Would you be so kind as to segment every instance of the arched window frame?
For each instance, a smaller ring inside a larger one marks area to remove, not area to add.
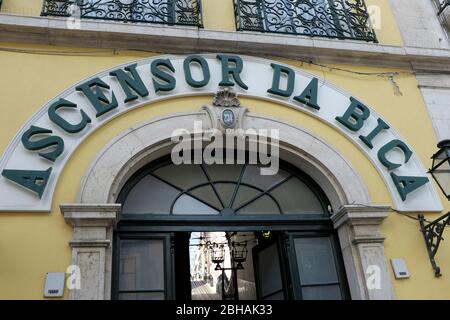
[[[280,219],[279,221],[304,219],[309,220],[330,220],[331,210],[330,202],[326,195],[315,181],[305,173],[296,168],[291,164],[284,161],[280,161],[280,167],[289,174],[287,177],[265,189],[252,185],[247,184],[242,182],[245,166],[240,175],[233,197],[236,196],[237,189],[240,185],[256,189],[261,192],[259,196],[235,209],[236,212],[247,205],[265,195],[269,196],[276,204],[279,210],[279,214],[238,214],[217,208],[213,208],[221,211],[219,215],[191,214],[187,214],[179,215],[173,214],[173,208],[176,202],[181,196],[186,194],[211,207],[211,205],[204,202],[190,193],[191,191],[201,187],[211,185],[217,196],[214,184],[225,183],[233,183],[229,180],[213,180],[210,178],[202,165],[200,165],[204,173],[207,178],[207,182],[196,185],[184,190],[157,176],[151,173],[157,170],[172,163],[170,157],[166,156],[150,163],[142,168],[133,175],[122,188],[117,199],[117,203],[123,203],[131,191],[143,178],[149,174],[180,191],[180,193],[175,199],[171,205],[170,214],[156,214],[151,212],[135,214],[122,213],[120,217],[120,221],[129,220],[145,220],[149,221],[156,220],[179,220],[183,221],[190,220],[196,221],[200,220],[223,220],[227,221],[235,219],[243,221],[246,220],[268,220],[268,221]],[[282,209],[277,199],[268,193],[277,187],[286,182],[293,177],[297,178],[309,188],[319,201],[324,214],[307,212],[302,212],[285,214]]]

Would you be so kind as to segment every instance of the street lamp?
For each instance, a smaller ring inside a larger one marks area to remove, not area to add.
[[[220,264],[224,262],[225,254],[225,248],[223,244],[221,244],[213,243],[211,246],[211,261],[216,264],[215,270],[220,270],[222,269],[220,265]]]
[[[440,267],[436,265],[435,257],[439,247],[440,243],[443,239],[442,235],[447,225],[449,225],[450,219],[450,212],[447,213],[434,221],[427,223],[422,213],[418,216],[420,225],[420,229],[424,237],[430,260],[436,277],[441,277]],[[435,181],[448,200],[450,200],[450,140],[445,140],[440,142],[437,146],[440,150],[432,156],[432,167],[429,171]]]
[[[433,155],[432,160],[432,167],[429,172],[440,188],[449,201],[450,199],[450,140],[443,140],[438,145],[439,151]]]
[[[242,263],[246,261],[247,256],[248,252],[247,245],[247,241],[243,241],[245,242],[232,242],[232,255],[233,261],[238,264],[234,267],[238,270],[244,269]]]
[[[222,272],[222,297],[226,299],[232,297],[237,301],[239,297],[238,288],[237,274],[237,270],[243,270],[244,268],[242,263],[246,261],[248,252],[247,245],[247,241],[237,242],[233,241],[230,248],[231,260],[231,267],[220,266],[225,260],[225,244],[212,243],[209,248],[211,252],[211,261],[216,264],[215,270],[219,271],[220,269]],[[232,274],[233,281],[232,292],[227,294],[225,291],[225,270],[231,270]]]

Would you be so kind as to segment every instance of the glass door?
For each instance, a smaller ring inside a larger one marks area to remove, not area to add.
[[[116,265],[114,277],[115,277],[115,298],[122,300],[158,300],[173,299],[173,273],[172,269],[173,263],[173,257],[171,247],[171,234],[167,233],[161,234],[154,233],[150,234],[142,235],[137,234],[131,235],[124,234],[118,235],[115,248]]]
[[[315,234],[293,233],[287,232],[286,244],[291,270],[294,299],[313,300],[337,300],[346,299],[348,295],[345,276],[341,259],[338,259],[337,254],[338,250],[336,241],[332,235],[322,234]]]
[[[254,269],[257,293],[258,300],[283,300],[287,299],[288,295],[286,276],[282,256],[281,248],[279,240],[277,236],[276,239],[272,239],[259,244],[252,249],[254,266]]]

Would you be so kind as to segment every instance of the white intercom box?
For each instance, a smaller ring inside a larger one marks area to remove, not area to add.
[[[396,279],[403,279],[410,278],[410,273],[407,267],[406,263],[404,259],[398,259],[392,258],[391,261],[391,263],[394,273]]]
[[[65,273],[46,273],[44,292],[44,297],[63,297],[64,291],[65,277]]]

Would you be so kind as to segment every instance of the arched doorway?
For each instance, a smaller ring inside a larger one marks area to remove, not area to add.
[[[339,242],[331,220],[332,210],[328,198],[319,186],[310,176],[286,162],[282,162],[278,173],[274,175],[260,175],[260,166],[251,164],[194,164],[174,165],[168,157],[163,157],[138,170],[123,186],[117,201],[123,205],[115,236],[113,274],[113,298],[120,299],[259,299],[345,299],[349,297]]]
[[[71,224],[76,231],[72,242],[72,264],[82,264],[86,270],[82,269],[83,280],[93,285],[70,293],[71,299],[110,299],[117,288],[111,289],[117,282],[112,278],[114,244],[113,237],[121,209],[121,204],[117,202],[120,192],[133,175],[150,163],[170,153],[174,145],[170,140],[171,133],[176,129],[183,128],[190,132],[194,121],[208,122],[211,118],[203,109],[196,113],[182,113],[151,120],[116,137],[100,152],[87,171],[79,190],[79,195],[75,204],[60,204],[61,210],[67,223]],[[390,206],[373,203],[366,185],[350,162],[327,142],[317,137],[306,130],[281,121],[250,113],[240,120],[244,128],[251,127],[257,130],[267,128],[277,128],[280,133],[279,145],[280,149],[280,157],[304,172],[320,185],[330,202],[334,212],[331,216],[332,228],[338,233],[351,299],[394,299],[395,297],[383,245],[384,240],[379,227],[390,211]],[[367,270],[374,265],[378,267],[381,283],[380,289],[372,290],[367,287]],[[167,215],[154,230],[164,233],[180,223]],[[214,216],[202,215],[204,225],[208,226],[211,232],[225,230],[220,223],[210,223],[208,219],[218,219]],[[246,226],[250,231],[255,222],[245,224],[246,217],[242,216],[238,221],[228,220],[226,225],[233,227],[237,224]],[[286,215],[279,214],[271,220],[273,229]],[[194,220],[184,231],[198,231]],[[120,225],[123,231],[127,224],[123,220]],[[94,226],[98,231],[95,235],[91,234]],[[190,220],[185,220],[182,225],[186,226]],[[268,221],[262,219],[261,226]]]

